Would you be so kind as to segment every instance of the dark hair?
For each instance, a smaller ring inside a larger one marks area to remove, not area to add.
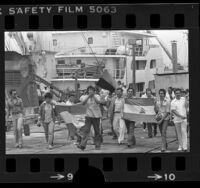
[[[166,90],[164,89],[160,89],[159,92],[160,95],[160,92],[163,92],[165,96],[166,94]]]
[[[174,89],[170,86],[170,87],[167,88],[173,90],[171,89]]]
[[[70,93],[69,96],[70,97],[75,97],[75,94],[74,93]]]
[[[151,88],[146,88],[146,92],[149,91],[152,93],[152,92]]]
[[[118,88],[115,90],[120,90],[123,94],[123,89],[122,88]]]
[[[47,92],[44,96],[45,100],[47,98],[52,99],[53,98],[51,93],[49,92]]]
[[[127,90],[127,93],[130,89],[133,90],[133,94],[134,93],[134,89],[131,87],[130,86]]]
[[[121,81],[116,82],[119,84],[121,84]]]
[[[177,90],[178,91],[182,92],[183,91],[179,88],[176,88],[175,90],[175,94]]]
[[[95,87],[94,87],[90,85],[90,86],[87,87],[87,93],[88,93],[90,89],[94,91],[95,93]]]
[[[189,89],[184,90],[187,92],[185,93],[189,93]]]
[[[11,89],[9,92],[10,95],[12,95],[13,91],[16,91],[16,89]]]

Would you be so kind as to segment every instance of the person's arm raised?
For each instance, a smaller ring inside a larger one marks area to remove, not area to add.
[[[90,95],[89,95],[84,98],[86,99],[82,99],[84,100],[80,103],[83,105],[85,105],[90,97]]]
[[[99,104],[100,104],[101,101],[100,96],[96,95],[93,96],[93,97],[96,103]]]

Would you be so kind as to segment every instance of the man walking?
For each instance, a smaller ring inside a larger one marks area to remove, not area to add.
[[[186,152],[187,150],[187,109],[188,105],[189,105],[187,100],[183,97],[181,97],[181,89],[176,89],[175,92],[175,99],[172,101],[171,106],[171,111],[174,115],[174,119],[173,119],[177,132],[178,140],[179,144],[178,151],[182,151],[182,150]]]
[[[80,130],[82,136],[79,140],[79,144],[76,146],[82,150],[84,150],[86,147],[88,138],[91,128],[91,126],[93,126],[95,134],[95,138],[94,140],[95,144],[95,148],[98,150],[100,149],[101,141],[102,140],[101,137],[100,124],[100,120],[102,116],[100,106],[99,106],[101,102],[100,97],[98,94],[95,94],[95,89],[93,86],[89,86],[87,89],[87,95],[81,97],[80,99],[83,105],[87,104],[87,107],[85,119],[85,123],[84,127]]]
[[[153,137],[153,133],[152,133],[154,130],[154,136],[158,135],[157,134],[157,124],[155,123],[145,123],[147,127],[148,131],[148,137],[151,138]],[[147,98],[152,99],[152,97],[155,101],[155,97],[152,95],[152,91],[149,87],[148,89],[147,87],[146,92],[144,95],[143,94],[141,98]],[[153,130],[152,132],[152,128],[153,126]]]
[[[112,113],[111,118],[113,118],[113,127],[114,131],[117,136],[118,140],[118,144],[121,144],[124,139],[125,129],[125,123],[123,118],[122,120],[123,112],[124,102],[123,93],[123,89],[121,88],[117,88],[116,93],[117,97],[113,99],[112,104]]]
[[[128,148],[129,148],[135,145],[136,143],[135,135],[134,134],[135,123],[134,121],[126,120],[125,118],[125,123],[127,130],[128,135],[127,144]],[[134,98],[134,92],[133,88],[128,88],[127,93],[127,99],[131,99]]]
[[[17,93],[15,89],[11,89],[9,93],[10,94],[10,98],[9,98],[7,103],[8,111],[7,116],[11,115],[12,119],[13,126],[14,128],[15,146],[17,148],[22,148],[23,141],[22,138],[22,130],[23,122],[24,110],[23,103],[22,99],[17,96]]]
[[[44,97],[45,99],[45,101],[40,105],[39,112],[38,125],[40,125],[40,123],[43,125],[45,134],[46,141],[48,144],[48,149],[52,149],[53,148],[54,132],[55,120],[56,114],[55,109],[55,105],[52,100],[52,94],[49,92],[47,92]]]
[[[155,112],[157,113],[156,117],[157,117],[159,127],[162,139],[161,150],[161,152],[165,152],[167,148],[167,142],[166,137],[167,129],[170,117],[170,102],[165,98],[166,94],[166,93],[165,89],[160,89],[159,92],[159,98],[156,102],[155,107]],[[158,119],[159,116],[159,121]]]

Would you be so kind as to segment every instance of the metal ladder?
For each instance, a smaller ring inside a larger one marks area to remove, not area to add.
[[[111,32],[111,35],[114,42],[115,47],[119,47],[121,44],[120,38],[117,32]]]

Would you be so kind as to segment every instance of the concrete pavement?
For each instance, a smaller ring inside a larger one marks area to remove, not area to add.
[[[145,132],[141,124],[137,124],[135,129],[136,143],[134,147],[130,149],[126,147],[126,142],[127,134],[125,138],[124,144],[118,146],[117,140],[113,140],[109,133],[110,132],[108,120],[103,120],[103,143],[100,150],[95,150],[92,139],[89,140],[86,149],[82,151],[76,147],[75,143],[67,140],[68,131],[64,123],[59,125],[57,123],[55,127],[54,141],[54,145],[52,150],[48,150],[45,141],[44,132],[43,127],[38,127],[35,125],[31,125],[30,128],[31,133],[30,136],[23,136],[23,140],[24,144],[22,149],[16,148],[14,146],[14,140],[13,131],[6,132],[6,154],[56,154],[75,153],[79,154],[94,153],[143,153],[154,152],[152,153],[160,152],[161,138],[159,130],[157,136],[152,138],[148,138],[147,129]],[[177,152],[178,144],[176,140],[175,131],[175,127],[169,126],[167,131],[168,151],[171,152]]]

